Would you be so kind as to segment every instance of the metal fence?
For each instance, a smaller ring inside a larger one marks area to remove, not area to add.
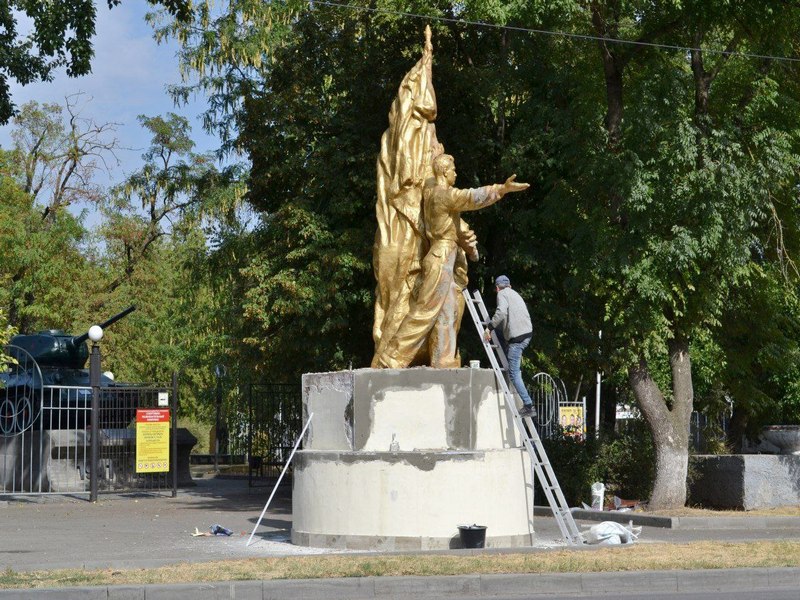
[[[585,434],[585,416],[586,412],[585,401],[577,402],[572,402],[568,400],[565,384],[561,379],[556,379],[546,373],[539,373],[534,376],[533,381],[529,388],[529,393],[538,412],[537,430],[541,438],[546,439],[552,438],[557,434],[573,435],[581,437]]]
[[[720,450],[714,446],[720,447],[725,445],[728,433],[730,422],[730,413],[727,411],[720,416],[712,418],[701,412],[694,411],[691,415],[690,424],[690,442],[693,449],[696,453],[715,453]]]
[[[231,436],[232,452],[238,447],[237,451],[248,456],[248,478],[251,486],[257,486],[279,475],[285,464],[301,430],[302,413],[301,386],[292,384],[250,384],[248,394],[247,425],[228,423],[229,431],[247,431],[245,436],[238,436],[238,445],[234,445],[234,435]]]
[[[143,491],[163,493],[168,492],[175,492],[174,476],[177,465],[173,443],[170,450],[169,470],[158,472],[140,472],[140,466],[137,462],[137,431],[136,414],[138,410],[170,408],[170,416],[177,415],[176,390],[171,390],[165,386],[130,387],[103,390],[99,420],[100,424],[98,478],[99,492]],[[171,419],[171,439],[176,436],[176,426],[175,419]],[[163,399],[167,399],[168,405],[163,404]],[[158,402],[162,397],[162,405]]]
[[[2,369],[3,378],[0,390],[0,494],[9,495],[41,494],[89,494],[94,480],[97,492],[176,492],[177,477],[176,428],[175,418],[171,419],[169,472],[145,472],[137,462],[136,410],[158,408],[169,410],[170,417],[177,416],[177,377],[173,378],[173,386],[131,386],[122,384],[99,388],[99,409],[97,417],[97,465],[92,469],[92,411],[93,387],[42,385],[42,373],[35,361],[26,357],[24,350],[17,349],[10,353],[14,359]]]

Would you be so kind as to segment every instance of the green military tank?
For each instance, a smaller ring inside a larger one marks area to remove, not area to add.
[[[89,371],[85,366],[89,356],[88,333],[74,336],[56,328],[32,334],[14,335],[4,352],[13,359],[0,374],[0,435],[14,435],[36,427],[44,429],[84,429],[89,422],[92,394]],[[101,422],[104,427],[126,427],[135,413],[136,396],[112,392],[132,385],[117,382],[106,375],[101,375]],[[98,325],[104,329],[135,311],[134,305]]]

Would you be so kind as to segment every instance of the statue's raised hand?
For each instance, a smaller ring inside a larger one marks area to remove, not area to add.
[[[522,191],[530,187],[528,183],[516,182],[516,173],[507,178],[507,179],[502,186],[502,192],[503,194]]]

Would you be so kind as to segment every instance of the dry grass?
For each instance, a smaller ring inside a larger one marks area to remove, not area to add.
[[[722,569],[752,567],[800,567],[800,541],[765,541],[742,543],[699,542],[685,544],[641,544],[625,547],[600,547],[587,551],[562,550],[520,554],[445,555],[384,555],[380,556],[334,555],[233,560],[196,564],[181,564],[154,569],[113,570],[69,570],[26,572],[6,571],[0,575],[0,588],[25,588],[151,584],[223,581],[417,575],[459,575],[475,573],[490,574],[588,572],[663,570]]]

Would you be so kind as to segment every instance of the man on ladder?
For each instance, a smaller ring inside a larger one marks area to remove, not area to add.
[[[538,478],[563,537],[569,545],[579,545],[585,542],[576,524],[535,426],[530,426],[524,419],[534,420],[535,412],[531,404],[530,413],[517,410],[511,389],[506,379],[506,374],[514,373],[513,380],[524,401],[523,410],[527,409],[530,399],[525,390],[519,371],[519,364],[522,352],[530,341],[532,328],[528,312],[520,296],[510,289],[510,280],[502,275],[496,281],[498,305],[494,320],[490,318],[479,291],[470,292],[465,288],[462,294],[477,331],[483,340],[483,345],[508,409],[521,436],[523,445],[531,460],[532,478]],[[508,360],[499,339],[499,331],[494,329],[502,325],[508,340],[522,338],[515,350],[510,344]],[[517,355],[512,364],[511,355],[513,350]]]
[[[521,370],[521,363],[522,353],[529,344],[532,337],[532,322],[524,300],[511,286],[510,279],[505,275],[500,275],[495,281],[497,296],[497,308],[491,320],[484,330],[484,338],[487,342],[491,342],[491,331],[497,329],[502,335],[502,343],[507,356],[509,373],[509,377],[524,405],[519,412],[521,417],[530,417],[535,421],[538,415],[522,379]]]

